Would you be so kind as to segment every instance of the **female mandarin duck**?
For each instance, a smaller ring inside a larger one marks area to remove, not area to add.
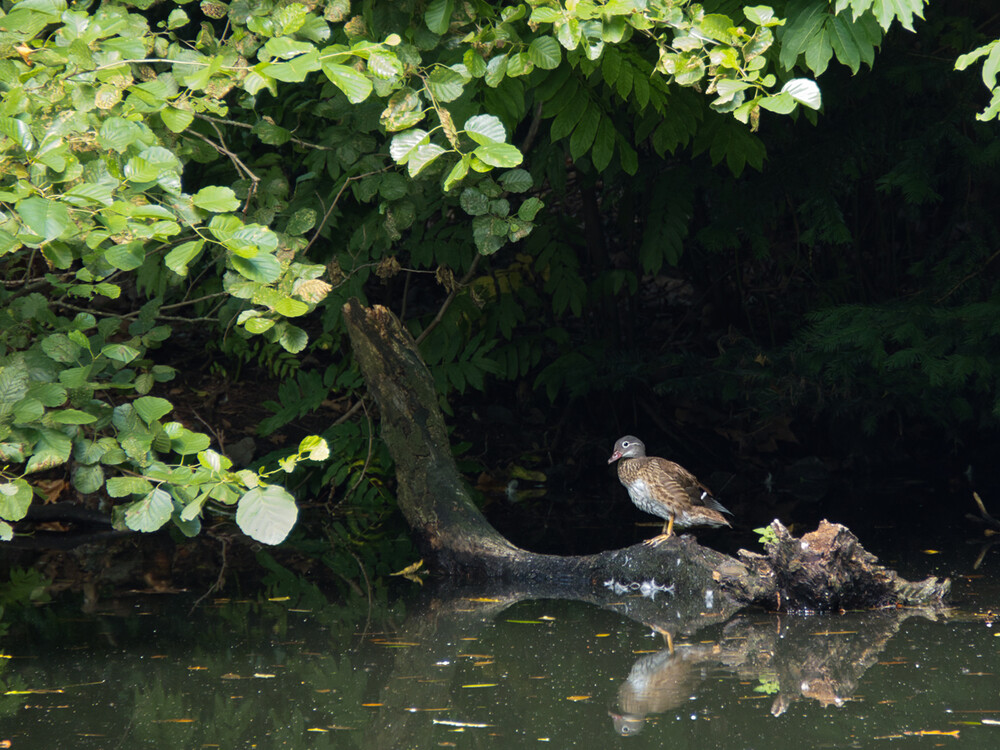
[[[654,546],[672,536],[674,524],[681,528],[697,525],[730,526],[722,513],[730,514],[692,474],[676,463],[659,457],[646,457],[644,442],[629,434],[616,442],[608,464],[618,461],[618,479],[626,488],[633,503],[641,510],[666,519],[661,534],[644,542]]]

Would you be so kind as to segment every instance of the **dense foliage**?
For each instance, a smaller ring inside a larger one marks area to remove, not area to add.
[[[172,521],[186,534],[196,533],[204,509],[233,510],[243,531],[268,544],[284,539],[297,515],[292,497],[271,475],[313,461],[303,489],[316,497],[329,485],[340,495],[327,530],[339,542],[363,539],[386,517],[388,460],[358,416],[364,389],[346,346],[339,308],[351,296],[389,304],[415,334],[443,396],[508,380],[560,401],[635,385],[654,398],[724,407],[739,439],[770,424],[831,408],[874,429],[903,408],[952,426],[981,412],[967,385],[998,413],[993,360],[966,331],[993,326],[992,284],[970,288],[992,240],[980,217],[942,217],[928,228],[925,207],[954,201],[947,191],[995,163],[995,146],[969,124],[976,109],[946,113],[966,160],[951,175],[927,162],[935,147],[913,131],[892,145],[889,132],[860,133],[844,121],[844,158],[796,146],[805,125],[846,116],[890,27],[913,31],[925,0],[791,0],[746,8],[729,0],[573,2],[274,2],[270,0],[68,3],[63,0],[3,0],[0,24],[0,446],[0,535],[8,539],[33,500],[33,476],[65,470],[79,495],[111,499],[120,525],[149,532]],[[281,378],[261,435],[317,412],[333,399],[345,405],[332,425],[256,469],[236,469],[208,435],[169,418],[177,336],[193,337],[224,368],[247,362]],[[871,221],[856,193],[870,179],[880,200],[936,234],[936,239],[864,235]],[[958,55],[982,44],[961,17],[933,21],[949,69]],[[681,321],[650,347],[636,321],[674,303]],[[961,67],[983,59],[983,81],[994,90],[1000,48],[993,42],[960,60]],[[961,259],[938,244],[964,221],[977,221]],[[939,405],[915,404],[908,397],[931,384]],[[901,404],[884,398],[886,373],[898,386]],[[901,280],[909,274],[920,291],[917,307]],[[894,277],[865,281],[869,263]],[[887,103],[884,126],[902,127]],[[808,312],[812,327],[793,325]]]

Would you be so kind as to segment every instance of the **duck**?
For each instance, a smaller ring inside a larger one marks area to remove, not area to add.
[[[626,435],[616,442],[607,464],[618,462],[617,472],[620,482],[627,490],[632,501],[640,510],[664,519],[664,525],[660,534],[643,543],[656,546],[674,535],[674,527],[683,528],[700,525],[713,526],[731,526],[724,514],[732,515],[691,472],[675,462],[663,458],[647,456],[645,443],[633,435]]]

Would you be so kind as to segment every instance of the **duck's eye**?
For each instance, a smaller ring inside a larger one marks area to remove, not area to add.
[[[626,448],[630,446],[630,442],[627,441],[623,441],[621,444],[623,448]]]

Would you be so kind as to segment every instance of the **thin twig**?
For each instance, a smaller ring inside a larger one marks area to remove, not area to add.
[[[477,253],[468,271],[449,294],[442,305],[435,317],[431,322],[420,334],[416,339],[415,343],[419,345],[427,336],[441,321],[446,311],[456,296],[459,290],[467,285],[471,279],[482,256]]]
[[[361,471],[357,479],[347,492],[348,495],[354,492],[363,480],[365,476],[371,460],[373,444],[373,429],[371,419],[364,404],[363,399],[358,402],[364,410],[366,418],[368,422],[368,438],[367,455]]]
[[[936,300],[935,303],[938,304],[942,302],[946,299],[960,287],[964,285],[969,280],[983,272],[992,261],[1000,255],[1000,250],[997,250],[983,263],[981,267],[968,274],[951,287],[947,292]]]
[[[227,156],[234,165],[238,172],[242,173],[251,180],[251,185],[243,209],[244,213],[248,210],[252,198],[261,179],[233,152],[227,148],[221,131],[213,124],[213,128],[215,128],[219,138],[219,143],[218,143],[196,131],[186,131],[191,135],[202,140],[218,151],[221,154]]]
[[[196,600],[189,611],[189,615],[209,596],[215,592],[221,590],[224,584],[225,575],[227,566],[227,552],[228,540],[224,537],[217,537],[221,540],[222,547],[221,551],[222,563],[216,580],[203,595]]]
[[[317,226],[310,240],[302,251],[304,256],[319,237],[322,230],[337,204],[346,187],[352,182],[360,179],[387,171],[390,167],[385,168],[346,178],[338,191],[331,204],[326,211]]]
[[[111,313],[75,305],[57,300],[50,300],[49,303],[62,308],[95,315],[100,315],[122,319],[138,317],[139,313],[134,312],[130,313]],[[214,322],[216,318],[210,317],[190,318],[186,317],[170,316],[158,316],[155,318],[159,321],[186,323]]]
[[[209,122],[215,123],[252,130],[254,126],[248,123],[239,122],[210,116],[198,113],[193,113],[196,118]],[[315,150],[328,151],[333,151],[334,147],[325,146],[306,141],[295,137],[290,137],[289,141]]]

